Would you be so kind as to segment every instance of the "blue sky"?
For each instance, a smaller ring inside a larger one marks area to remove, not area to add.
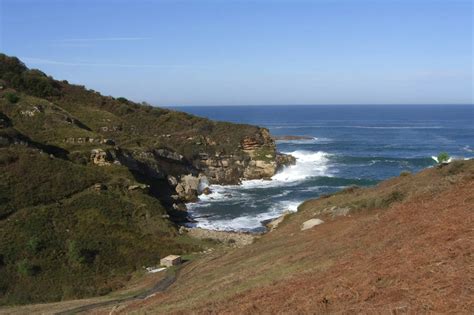
[[[122,96],[138,101],[146,101],[154,105],[237,105],[266,104],[362,104],[473,103],[473,40],[472,35],[473,3],[469,0],[315,0],[311,1],[287,0],[118,1],[62,0],[0,0],[0,51],[19,57],[30,67],[40,69],[56,78],[84,85],[108,95]]]

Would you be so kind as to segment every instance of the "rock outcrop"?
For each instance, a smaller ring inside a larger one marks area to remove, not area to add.
[[[287,211],[286,210],[283,214],[276,218],[268,221],[262,222],[267,228],[269,232],[271,232],[275,230],[285,219],[288,216],[293,212]]]
[[[102,149],[95,149],[91,151],[90,159],[92,163],[98,166],[108,166],[112,164],[113,160],[110,154],[106,151]]]
[[[293,156],[277,153],[275,143],[267,129],[259,127],[259,131],[253,136],[248,136],[243,138],[240,143],[240,150],[236,150],[236,153],[231,155],[220,154],[216,154],[212,156],[206,153],[200,153],[199,167],[209,179],[211,183],[228,184],[238,184],[241,180],[260,179],[270,179],[278,170],[284,166],[294,164],[296,160]]]
[[[301,226],[301,231],[307,230],[313,228],[313,227],[321,224],[325,222],[320,219],[316,218],[314,218],[309,220],[308,220],[304,222],[303,223]]]
[[[91,151],[90,158],[91,162],[98,166],[108,166],[113,164],[125,166],[134,172],[138,172],[147,178],[164,179],[174,192],[172,197],[175,201],[188,202],[196,201],[200,193],[210,194],[209,184],[239,184],[241,180],[258,179],[269,179],[281,168],[295,163],[295,158],[289,155],[277,153],[275,143],[267,129],[258,127],[255,135],[242,138],[240,142],[240,147],[235,148],[234,153],[215,152],[215,141],[207,137],[207,141],[212,145],[199,146],[199,150],[193,160],[186,159],[183,155],[169,148],[123,149],[117,146],[110,148],[98,148]]]

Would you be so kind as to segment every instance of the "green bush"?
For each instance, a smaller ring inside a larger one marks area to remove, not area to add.
[[[28,259],[23,259],[17,263],[17,270],[20,275],[25,276],[34,276],[39,273],[40,269],[39,266],[36,266],[30,263]]]
[[[34,254],[38,253],[44,246],[43,242],[37,237],[35,236],[31,238],[30,238],[27,244],[27,247],[30,252]]]
[[[437,159],[439,164],[443,163],[447,163],[448,162],[450,158],[449,154],[445,152],[442,152],[438,154]]]
[[[16,103],[18,102],[20,98],[14,93],[13,93],[10,92],[5,94],[5,98],[11,103]]]
[[[400,177],[405,177],[411,175],[411,172],[409,171],[403,171],[400,173]]]

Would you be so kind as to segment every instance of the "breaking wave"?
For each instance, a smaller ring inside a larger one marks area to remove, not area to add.
[[[291,190],[280,191],[282,186],[290,188],[304,181],[320,177],[331,178],[331,172],[329,168],[329,154],[321,151],[317,152],[300,150],[286,153],[293,155],[296,159],[296,164],[286,167],[273,176],[271,180],[244,180],[241,185],[231,185],[227,186],[215,185],[210,186],[212,193],[208,195],[201,195],[199,202],[187,204],[190,215],[198,218],[198,222],[191,224],[191,226],[217,230],[257,231],[262,229],[262,221],[277,217],[286,211],[296,211],[298,206],[303,200],[292,199],[290,195]],[[263,211],[258,213],[240,213],[236,216],[228,213],[225,215],[217,210],[213,213],[208,213],[208,217],[203,217],[202,211],[212,205],[216,208],[225,207],[227,211],[234,206],[246,209],[257,208]]]

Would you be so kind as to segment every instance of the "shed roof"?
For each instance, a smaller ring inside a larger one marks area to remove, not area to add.
[[[169,255],[165,257],[162,259],[169,260],[174,260],[182,257],[178,255]]]

